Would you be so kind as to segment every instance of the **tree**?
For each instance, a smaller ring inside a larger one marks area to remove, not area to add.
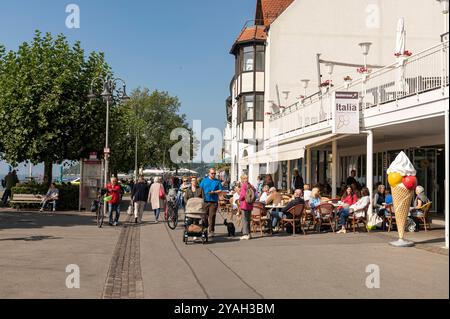
[[[139,133],[138,156],[138,167],[153,166],[166,166],[172,169],[176,169],[177,165],[170,160],[170,148],[179,141],[174,141],[170,139],[171,132],[177,128],[183,128],[187,130],[192,137],[192,133],[186,121],[184,114],[179,114],[180,103],[178,98],[171,96],[166,92],[156,90],[152,92],[146,88],[137,88],[130,94],[131,100],[122,106],[116,107],[114,110],[118,116],[112,117],[111,136],[111,170],[116,173],[120,171],[127,172],[134,169],[135,165],[135,134]]]
[[[52,180],[52,163],[60,163],[64,160],[77,160],[88,155],[89,151],[101,151],[103,147],[106,111],[104,105],[101,101],[89,103],[87,96],[91,82],[94,77],[111,74],[111,70],[105,61],[104,54],[92,52],[87,59],[79,41],[71,47],[65,37],[61,34],[53,38],[49,32],[44,36],[37,30],[32,43],[23,43],[16,52],[12,51],[6,52],[4,47],[0,47],[0,145],[1,157],[7,161],[14,164],[29,160],[34,164],[45,162],[44,176],[47,183]]]

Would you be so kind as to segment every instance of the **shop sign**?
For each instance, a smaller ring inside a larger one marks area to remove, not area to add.
[[[359,100],[359,92],[348,92],[344,91],[342,92],[335,92],[334,100],[332,105],[333,113],[333,134],[360,134],[360,123]]]

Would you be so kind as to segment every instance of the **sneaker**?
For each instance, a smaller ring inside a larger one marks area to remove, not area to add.
[[[245,235],[240,238],[242,240],[250,240],[250,236],[249,235]]]
[[[43,211],[43,209],[40,209],[39,212],[42,213]]]
[[[336,233],[338,234],[342,234],[340,233],[346,234],[347,232],[345,228],[342,228],[341,230]]]
[[[113,226],[118,226],[118,222],[114,222]]]

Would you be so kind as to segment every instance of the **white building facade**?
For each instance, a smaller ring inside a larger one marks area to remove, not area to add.
[[[386,168],[400,151],[405,151],[417,169],[419,184],[425,187],[427,195],[433,202],[433,210],[439,214],[448,214],[448,41],[442,35],[448,32],[448,16],[437,1],[425,0],[342,0],[338,1],[320,0],[258,0],[254,29],[262,30],[253,37],[244,36],[250,27],[245,28],[233,47],[232,53],[236,56],[236,64],[258,62],[255,53],[253,62],[245,58],[245,45],[264,46],[264,65],[250,75],[241,72],[238,66],[231,84],[231,96],[228,109],[232,133],[232,180],[237,180],[241,173],[249,174],[250,181],[255,183],[257,175],[270,173],[278,188],[290,190],[292,170],[297,167],[308,184],[329,185],[331,196],[336,196],[351,170],[356,170],[359,181],[373,191],[377,183],[387,184]],[[359,121],[335,115],[336,92],[356,92]],[[264,96],[263,103],[248,103],[241,97],[247,93]],[[335,127],[353,122],[356,131],[343,133]],[[399,18],[405,21],[403,38],[398,37]],[[406,40],[401,52],[397,52],[396,43],[400,39]],[[241,115],[249,110],[259,115],[249,119]]]

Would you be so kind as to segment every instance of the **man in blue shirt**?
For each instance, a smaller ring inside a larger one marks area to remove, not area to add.
[[[203,190],[204,194],[205,208],[208,218],[209,231],[208,232],[208,237],[214,237],[215,226],[216,214],[218,207],[218,202],[219,198],[218,194],[222,191],[222,186],[220,181],[215,178],[216,174],[216,170],[212,168],[209,171],[209,176],[203,179],[200,186]]]

